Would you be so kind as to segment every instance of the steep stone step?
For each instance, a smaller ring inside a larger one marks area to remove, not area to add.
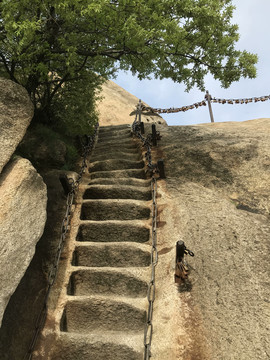
[[[103,134],[108,133],[113,134],[113,133],[125,130],[130,132],[131,128],[131,126],[126,124],[122,124],[124,125],[120,125],[104,126],[100,126],[99,129],[99,133]]]
[[[131,137],[131,128],[126,125],[103,127],[99,128],[99,137],[90,160],[88,179],[83,180],[83,199],[78,202],[81,206],[80,220],[75,221],[78,230],[71,245],[74,249],[72,256],[67,259],[65,279],[69,278],[68,284],[64,283],[65,293],[61,292],[61,297],[58,305],[56,317],[52,326],[57,330],[55,341],[50,338],[51,333],[44,331],[46,346],[41,348],[39,355],[45,350],[50,353],[49,360],[142,360],[144,352],[144,331],[147,319],[148,303],[147,299],[148,285],[151,273],[151,247],[149,243],[151,222],[150,201],[152,197],[150,183],[147,179],[140,143]]]
[[[124,334],[120,332],[107,332],[103,331],[101,332],[95,332],[95,334],[87,334],[87,335],[72,333],[60,333],[52,355],[51,360],[142,360],[143,356],[143,346],[138,346],[141,342],[142,334]]]
[[[107,136],[118,136],[116,135],[125,136],[130,135],[132,128],[131,130],[131,126],[127,126],[124,128],[119,128],[117,127],[109,129],[106,127],[99,127],[99,131],[98,135],[99,137],[102,136],[102,137]]]
[[[129,274],[117,271],[113,271],[109,269],[99,270],[88,269],[86,270],[78,270],[72,273],[69,283],[68,290],[68,295],[81,296],[93,295],[97,294],[104,295],[114,295],[135,298],[146,297],[148,287],[147,282]]]
[[[149,267],[151,260],[151,256],[149,251],[145,249],[146,245],[134,244],[130,243],[126,244],[120,243],[109,243],[111,244],[101,243],[103,244],[95,243],[90,244],[88,243],[81,243],[76,246],[73,256],[72,265],[74,266],[97,267],[110,267],[114,268],[123,267]]]
[[[146,201],[150,200],[152,195],[150,189],[142,187],[141,188],[132,186],[124,185],[91,185],[86,188],[83,197],[85,199],[127,199],[142,200],[146,200]]]
[[[134,161],[138,161],[142,158],[141,154],[136,151],[137,152],[125,152],[121,150],[123,149],[115,149],[113,152],[107,153],[102,152],[93,154],[90,159],[90,163],[95,163],[93,162],[99,161],[115,159],[122,159]]]
[[[124,131],[120,132],[116,132],[113,134],[100,134],[98,138],[98,142],[122,141],[127,139],[131,140],[132,139],[132,135],[130,129],[129,132]]]
[[[130,139],[129,141],[121,143],[117,142],[105,143],[100,142],[95,145],[94,153],[96,153],[97,150],[108,151],[113,151],[116,149],[118,149],[124,151],[137,151],[138,153],[138,146],[135,142]]]
[[[132,299],[132,304],[123,301],[122,302],[100,297],[96,297],[82,298],[74,297],[74,300],[69,300],[66,304],[62,317],[61,324],[61,331],[66,332],[84,333],[85,334],[100,330],[109,331],[119,331],[130,332],[143,331],[146,320],[146,310],[133,305],[136,301],[136,299]]]
[[[143,161],[134,161],[123,159],[109,159],[111,160],[107,160],[92,162],[89,167],[89,172],[94,171],[92,172],[101,171],[122,170],[131,169],[140,169],[144,168],[145,165]]]
[[[132,133],[130,129],[126,130],[121,130],[109,133],[110,132],[106,132],[100,133],[99,132],[98,141],[102,140],[111,139],[120,139],[133,138]]]
[[[121,147],[132,148],[136,148],[138,147],[136,143],[134,142],[132,138],[128,138],[126,139],[121,140],[117,139],[111,139],[107,141],[98,141],[94,149],[105,148],[109,149],[107,148],[119,147],[119,150]]]
[[[138,179],[130,178],[95,178],[90,181],[88,185],[92,185],[96,184],[103,185],[126,185],[140,187],[149,187],[151,183],[151,180]]]
[[[101,126],[99,127],[99,131],[103,132],[107,131],[111,132],[121,130],[129,129],[131,128],[130,124],[123,124],[119,125],[109,125]]]
[[[132,140],[134,139],[130,138],[126,138],[122,139],[116,138],[109,138],[107,139],[102,141],[98,141],[97,144],[98,145],[101,147],[109,147],[113,146],[115,147],[119,146],[119,147],[123,146],[127,146],[128,147],[131,145],[135,147],[138,145]]]
[[[113,200],[109,200],[85,200],[82,205],[81,216],[81,220],[124,220],[145,219],[149,219],[150,213],[150,208],[141,203],[141,201],[129,200],[118,200],[120,199]]]
[[[122,153],[128,154],[131,156],[137,156],[139,155],[142,159],[141,153],[135,143],[130,145],[124,145],[120,147],[118,146],[111,146],[107,147],[101,146],[99,148],[95,148],[94,152],[93,153],[93,158],[96,156],[103,156],[105,155],[110,156],[110,154],[114,154],[116,155],[118,159],[120,155],[117,154]],[[108,159],[108,158],[109,157],[105,158]],[[90,161],[92,161],[91,158]]]
[[[116,170],[110,171],[96,172],[92,172],[90,173],[90,177],[91,179],[102,178],[108,179],[109,178],[131,178],[146,179],[146,174],[144,169],[132,169],[130,170]]]
[[[92,242],[127,242],[125,241],[142,243],[149,241],[149,228],[145,227],[144,224],[139,221],[116,221],[111,220],[109,221],[83,221],[80,226],[77,237],[77,241]]]

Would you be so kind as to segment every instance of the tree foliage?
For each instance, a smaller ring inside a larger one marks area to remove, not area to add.
[[[1,43],[0,54],[0,74],[4,75],[26,87],[37,109],[48,110],[53,103],[54,97],[62,92],[64,83],[69,90],[77,90],[81,80],[85,85],[88,81],[93,85],[99,82],[97,74],[105,78],[116,73],[118,69],[130,70],[142,80],[152,74],[158,78],[170,78],[177,82],[184,82],[188,90],[194,86],[204,89],[204,76],[210,72],[225,88],[242,77],[255,77],[257,56],[246,51],[238,51],[235,47],[239,37],[237,25],[231,24],[233,8],[231,0],[17,0],[1,0],[0,5],[0,39]]]

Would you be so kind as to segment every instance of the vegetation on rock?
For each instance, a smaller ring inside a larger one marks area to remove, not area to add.
[[[79,145],[74,137],[65,135],[43,124],[33,124],[28,130],[22,141],[16,149],[16,154],[21,156],[30,160],[37,170],[42,174],[48,169],[77,170],[77,161],[79,157],[79,150],[78,152]]]

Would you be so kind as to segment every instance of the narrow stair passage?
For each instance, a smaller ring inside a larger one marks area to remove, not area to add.
[[[125,126],[100,127],[98,141],[90,159],[88,178],[83,186],[82,203],[77,234],[74,240],[74,249],[68,269],[69,273],[64,300],[62,299],[60,320],[50,357],[53,360],[142,360],[144,352],[144,332],[148,304],[147,299],[147,290],[151,272],[150,265],[151,260],[149,239],[151,222],[150,218],[151,200],[150,180],[146,179],[145,166],[139,146],[131,136],[130,128]]]

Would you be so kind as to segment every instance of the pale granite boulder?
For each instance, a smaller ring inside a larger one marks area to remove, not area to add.
[[[26,90],[21,86],[7,79],[0,78],[0,142],[1,146],[0,151],[0,172],[10,159],[16,148],[24,136],[33,116],[33,105]]]
[[[0,282],[1,286],[0,299],[0,325],[5,308],[11,296],[14,292],[30,263],[35,251],[35,247],[43,232],[46,220],[47,191],[46,186],[41,177],[33,167],[29,161],[21,158],[17,158],[8,164],[5,168],[0,177],[0,260],[1,264],[0,271]]]

